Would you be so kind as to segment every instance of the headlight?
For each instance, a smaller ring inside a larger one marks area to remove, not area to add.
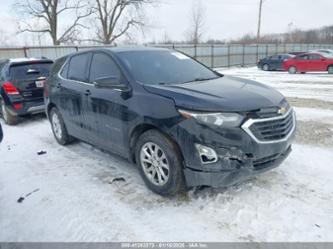
[[[201,123],[210,124],[218,126],[229,127],[236,127],[240,126],[243,120],[243,118],[240,114],[234,113],[212,113],[198,112],[194,112],[186,110],[179,109],[178,112],[184,117],[188,119],[193,118],[194,118]]]

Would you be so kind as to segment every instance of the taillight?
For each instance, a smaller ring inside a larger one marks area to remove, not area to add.
[[[3,84],[3,88],[5,92],[9,95],[18,95],[19,93],[18,89],[10,82],[6,82]]]
[[[22,109],[23,107],[22,103],[14,103],[13,105],[14,109],[19,110],[17,109]]]

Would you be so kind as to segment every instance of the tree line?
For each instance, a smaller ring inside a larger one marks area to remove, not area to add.
[[[294,29],[289,31],[285,33],[277,34],[270,34],[262,35],[258,41],[256,36],[251,34],[247,34],[240,38],[232,40],[231,43],[258,43],[256,42],[263,43],[302,43],[325,44],[333,44],[333,25],[329,26],[325,26],[317,29],[304,30],[298,29]]]
[[[24,0],[17,0],[14,5],[16,10],[20,15],[20,19],[18,29],[20,33],[30,33],[37,34],[38,38],[45,35],[49,37],[54,45],[81,43],[83,42],[108,45],[115,44],[118,39],[122,37],[126,37],[130,39],[137,30],[142,31],[147,27],[145,16],[145,8],[151,6],[163,0]],[[268,34],[260,35],[261,12],[259,10],[258,27],[258,34],[247,34],[237,39],[227,40],[205,39],[205,20],[206,14],[205,7],[201,0],[194,0],[188,16],[190,23],[185,34],[186,37],[184,41],[177,41],[170,39],[166,32],[158,43],[170,44],[175,43],[185,43],[192,44],[207,43],[211,44],[218,43],[242,43],[246,44],[251,43],[333,43],[333,25],[315,29],[308,30],[292,29],[292,22],[289,26],[288,32],[277,34]],[[0,32],[0,41],[5,39],[5,35]],[[260,10],[264,0],[260,0]]]

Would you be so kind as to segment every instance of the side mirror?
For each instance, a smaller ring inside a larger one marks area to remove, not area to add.
[[[125,91],[129,89],[128,86],[125,85],[120,83],[120,78],[116,76],[110,76],[106,77],[102,77],[95,80],[94,83],[93,83],[96,88],[104,88],[113,89],[121,91]]]

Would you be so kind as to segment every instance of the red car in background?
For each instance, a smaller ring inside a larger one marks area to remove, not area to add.
[[[317,71],[328,71],[328,73],[333,74],[333,58],[325,57],[322,54],[318,53],[305,53],[296,56],[284,61],[283,66],[285,70],[292,74],[299,72],[301,73]]]

